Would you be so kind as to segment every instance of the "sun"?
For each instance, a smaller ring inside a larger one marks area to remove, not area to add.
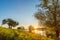
[[[34,27],[34,32],[37,33],[38,29],[37,31],[37,27]]]
[[[37,28],[38,27],[34,27],[35,31]]]
[[[34,30],[34,31],[36,34],[38,30]]]

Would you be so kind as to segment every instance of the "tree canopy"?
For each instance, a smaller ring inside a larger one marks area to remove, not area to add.
[[[9,27],[10,28],[17,26],[19,23],[9,18],[8,19],[4,19],[2,20],[2,24],[7,24]]]
[[[38,19],[40,24],[48,27],[52,27],[53,28],[54,27],[56,29],[54,29],[56,33],[56,37],[58,38],[59,37],[59,33],[60,29],[59,31],[60,27],[60,0],[41,0],[41,2],[38,6],[39,9],[38,12],[36,12],[34,16],[35,16],[36,19]]]

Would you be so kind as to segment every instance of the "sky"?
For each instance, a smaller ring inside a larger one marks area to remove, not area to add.
[[[0,26],[1,24],[3,19],[5,19],[10,18],[19,22],[20,24],[18,25],[24,25],[22,26],[31,25],[37,25],[38,24],[36,18],[35,20],[34,14],[37,10],[36,5],[38,4],[38,0],[0,0]]]

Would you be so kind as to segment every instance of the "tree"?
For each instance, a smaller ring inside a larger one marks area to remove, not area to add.
[[[60,29],[59,31],[60,27],[60,3],[59,5],[60,0],[39,0],[41,1],[39,5],[38,4],[39,10],[34,16],[38,19],[40,24],[45,26],[54,28],[54,29],[56,33],[56,37],[59,38],[59,33]]]
[[[33,30],[34,29],[32,25],[30,25],[29,28],[29,32],[32,32]]]
[[[9,18],[8,19],[4,19],[2,20],[2,24],[7,24],[9,27],[10,28],[17,26],[19,23]]]

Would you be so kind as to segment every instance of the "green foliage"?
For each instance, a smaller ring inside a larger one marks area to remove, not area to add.
[[[49,37],[53,39],[57,38],[56,37],[56,33],[54,29],[54,27],[47,27],[45,31],[46,31],[47,38],[48,37]]]
[[[38,20],[40,24],[38,25],[42,24],[41,25],[48,27],[52,27],[53,28],[54,26],[55,30],[54,28],[56,34],[55,34],[57,39],[58,37],[59,39],[59,35],[60,29],[59,31],[60,27],[60,0],[41,0],[41,1],[38,7],[40,10],[34,15],[37,20]],[[54,30],[50,31],[51,32]]]
[[[8,19],[4,19],[2,20],[2,24],[7,24],[9,27],[10,28],[17,26],[19,23],[9,18]]]
[[[46,37],[33,33],[28,32],[26,31],[15,29],[2,28],[0,26],[0,40],[53,40],[51,39]]]

